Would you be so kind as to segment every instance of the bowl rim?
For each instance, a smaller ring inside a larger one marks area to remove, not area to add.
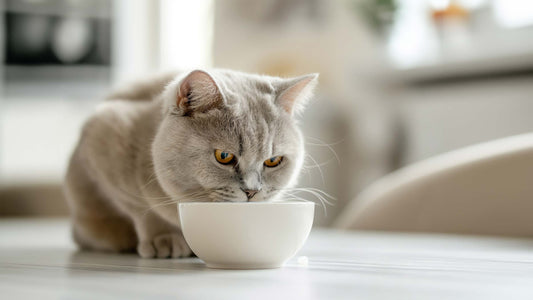
[[[181,202],[177,204],[180,206],[218,206],[222,205],[223,206],[236,205],[240,206],[247,205],[263,205],[268,206],[291,205],[317,205],[316,203],[311,201],[293,200],[283,200],[285,201],[273,202],[262,201],[254,202]]]

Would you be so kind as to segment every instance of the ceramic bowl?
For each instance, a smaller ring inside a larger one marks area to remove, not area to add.
[[[312,226],[314,215],[314,202],[285,201],[283,202],[246,202],[242,203],[212,202],[192,202],[179,204],[179,212],[181,227],[186,241],[195,254],[206,263],[208,267],[230,269],[253,269],[281,267],[286,261],[296,254],[306,241]]]

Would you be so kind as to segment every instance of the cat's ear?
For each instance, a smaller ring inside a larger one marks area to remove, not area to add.
[[[301,111],[308,100],[312,97],[314,88],[318,82],[318,74],[314,73],[294,78],[283,80],[276,88],[277,92],[276,103],[282,107],[287,112],[292,115]]]
[[[192,116],[196,113],[203,113],[215,108],[219,108],[223,103],[223,98],[219,88],[213,78],[206,71],[196,70],[191,72],[180,82],[176,97],[176,106],[181,113],[185,116]]]

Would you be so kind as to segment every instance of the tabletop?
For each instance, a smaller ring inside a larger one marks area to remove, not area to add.
[[[361,232],[348,232],[320,229],[314,229],[302,250],[282,268],[265,270],[220,270],[208,269],[199,258],[173,259],[143,259],[131,254],[115,254],[77,251],[70,238],[68,220],[60,219],[0,219],[0,292],[2,299],[257,299],[512,299],[533,299],[533,240],[524,239],[428,234]]]

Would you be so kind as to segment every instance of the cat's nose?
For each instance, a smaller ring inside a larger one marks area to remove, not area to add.
[[[259,190],[242,189],[243,191],[247,196],[248,200],[249,200],[255,196],[259,191]]]

